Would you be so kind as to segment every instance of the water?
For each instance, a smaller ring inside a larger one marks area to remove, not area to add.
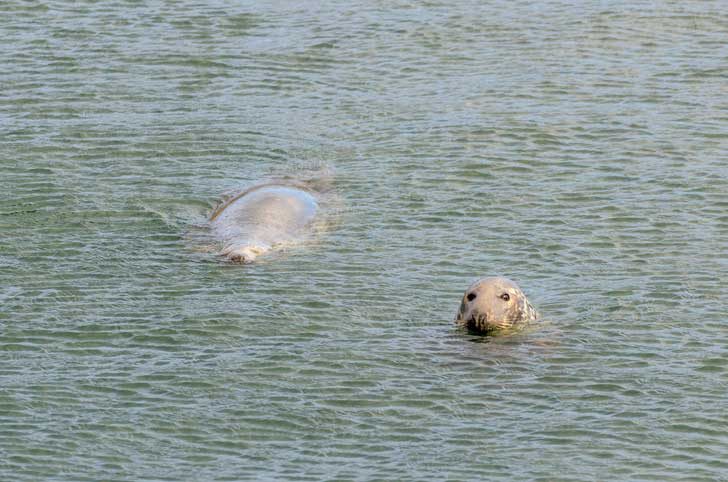
[[[642,2],[268,2],[87,2],[42,4],[14,1],[0,3],[0,441],[0,480],[728,480],[728,256],[728,7],[724,1]],[[319,241],[250,266],[233,266],[200,249],[187,233],[203,221],[223,194],[263,179],[324,167],[335,172],[333,188],[341,199],[336,221]],[[485,274],[503,274],[517,281],[547,320],[539,329],[506,338],[481,339],[456,330],[451,323],[466,285]]]

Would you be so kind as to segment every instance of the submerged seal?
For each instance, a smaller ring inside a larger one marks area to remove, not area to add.
[[[236,262],[251,263],[260,255],[278,246],[298,241],[303,238],[318,212],[318,202],[314,194],[301,186],[281,184],[263,184],[249,189],[227,201],[214,211],[210,218],[210,225],[213,235],[224,245],[221,254]]]
[[[465,292],[454,323],[465,327],[471,331],[485,334],[509,329],[538,319],[538,314],[517,284],[507,278],[499,277],[487,277],[474,282]]]

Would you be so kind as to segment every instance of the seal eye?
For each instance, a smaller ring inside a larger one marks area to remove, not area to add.
[[[468,301],[472,301],[478,296],[474,293],[470,293],[467,295],[467,299]]]
[[[502,293],[504,294],[500,295],[500,298],[505,301],[509,301],[510,299],[510,297],[508,293]]]

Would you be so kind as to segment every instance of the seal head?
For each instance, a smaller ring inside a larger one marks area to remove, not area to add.
[[[221,254],[227,257],[232,261],[244,264],[249,264],[254,262],[258,256],[265,253],[270,250],[270,246],[260,246],[240,245],[242,246],[233,245],[225,248]]]
[[[456,317],[455,323],[477,333],[486,334],[510,329],[522,324],[538,319],[538,314],[517,284],[507,278],[499,277],[487,277],[474,282],[465,292]]]

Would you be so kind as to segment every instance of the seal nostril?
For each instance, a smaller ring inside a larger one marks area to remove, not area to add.
[[[475,293],[471,293],[467,295],[467,299],[468,301],[472,301],[478,296]]]

